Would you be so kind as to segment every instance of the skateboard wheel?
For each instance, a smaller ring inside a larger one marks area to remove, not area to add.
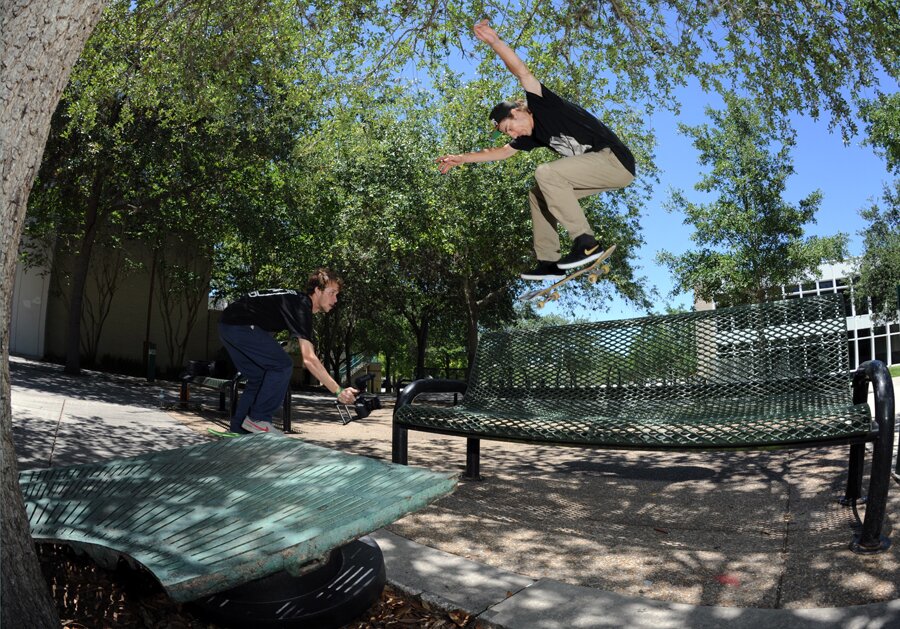
[[[546,302],[547,301],[542,300],[537,302],[537,306],[540,310],[541,309],[545,306]]]
[[[593,284],[594,283],[599,279],[599,275],[593,273],[588,276],[588,278],[589,282]]]
[[[601,268],[601,269],[604,274],[608,274],[610,272],[610,268],[609,265],[603,265]]]
[[[560,295],[558,292],[554,292],[549,296],[549,300],[552,301],[554,301],[560,299]]]

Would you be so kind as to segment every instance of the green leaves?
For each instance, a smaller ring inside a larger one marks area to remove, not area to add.
[[[871,296],[874,304],[873,317],[879,324],[894,319],[899,308],[900,288],[900,179],[895,179],[892,187],[886,184],[882,195],[883,207],[875,201],[867,208],[863,208],[859,213],[870,224],[862,234],[864,238],[864,251],[860,266],[860,278],[855,295],[864,297]],[[900,175],[900,95],[894,94],[867,103],[863,111],[869,133],[868,143],[883,149],[890,169]]]
[[[889,95],[882,95],[876,99],[866,102],[862,108],[862,114],[867,126],[867,143],[881,149],[886,157],[888,169],[900,176],[900,93],[894,93]]]
[[[182,238],[214,252],[213,290],[226,296],[262,285],[301,284],[308,269],[323,262],[340,266],[358,282],[361,297],[387,301],[420,322],[427,316],[468,317],[470,336],[482,313],[498,322],[510,315],[517,274],[530,258],[530,223],[525,200],[536,164],[553,156],[539,151],[497,164],[470,165],[440,177],[431,160],[441,154],[491,146],[485,114],[493,103],[520,91],[513,77],[472,34],[472,24],[488,12],[500,35],[518,50],[538,78],[607,121],[638,157],[640,178],[625,190],[584,200],[589,220],[605,240],[619,244],[609,281],[567,293],[575,304],[601,308],[613,291],[643,306],[649,301],[631,258],[642,242],[638,217],[656,179],[649,114],[659,107],[677,109],[676,90],[694,76],[703,90],[741,91],[757,104],[713,118],[712,128],[692,131],[709,171],[697,188],[720,196],[709,207],[673,197],[697,228],[698,257],[677,268],[712,286],[732,273],[748,288],[777,280],[783,258],[803,268],[843,247],[839,239],[798,243],[820,200],[814,192],[793,208],[778,201],[790,171],[791,136],[782,122],[789,111],[826,115],[847,134],[853,133],[853,99],[876,92],[865,118],[873,138],[893,162],[891,97],[877,95],[877,79],[898,77],[896,6],[885,0],[756,3],[746,0],[709,4],[676,0],[510,4],[502,8],[450,0],[435,3],[351,1],[343,3],[123,0],[111,4],[75,69],[57,116],[30,210],[32,232],[75,239],[84,231],[86,199],[100,188],[100,217],[120,242]],[[427,91],[411,91],[409,75],[427,78]],[[759,126],[778,130],[770,136],[758,135]]]
[[[860,278],[856,288],[856,294],[858,298],[872,297],[874,306],[872,316],[880,324],[895,320],[898,308],[898,287],[900,287],[900,179],[893,181],[893,187],[885,185],[882,197],[883,206],[874,201],[869,207],[861,210],[860,214],[870,224],[863,233],[865,250],[860,265]]]
[[[684,211],[686,223],[696,228],[691,238],[698,248],[678,255],[663,251],[657,259],[670,268],[676,280],[676,293],[693,290],[699,299],[734,304],[749,303],[766,299],[771,289],[813,274],[821,263],[841,259],[846,253],[847,236],[842,234],[823,238],[804,238],[804,225],[813,224],[822,194],[815,190],[793,207],[782,199],[786,179],[793,171],[789,150],[794,144],[793,133],[770,128],[755,107],[745,99],[727,96],[725,111],[707,110],[713,124],[694,127],[682,126],[682,131],[691,135],[700,154],[699,162],[711,168],[695,187],[716,197],[707,204],[692,203],[678,190],[671,197],[667,209]]]

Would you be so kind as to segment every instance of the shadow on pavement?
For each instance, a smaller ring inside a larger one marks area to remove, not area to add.
[[[455,493],[388,528],[409,540],[509,572],[632,596],[689,604],[763,608],[845,607],[900,598],[900,538],[894,525],[900,508],[900,487],[892,485],[884,529],[895,543],[886,554],[857,556],[848,550],[854,522],[851,510],[838,504],[846,481],[846,448],[739,452],[646,452],[597,450],[482,441],[482,481],[463,481]],[[57,366],[11,361],[15,439],[22,467],[70,464],[175,447],[207,438],[206,428],[221,429],[228,420],[213,410],[218,400],[198,397],[200,410],[162,412],[153,405],[158,388],[134,379],[104,376],[69,378]],[[392,398],[384,395],[385,408],[344,426],[330,397],[295,393],[293,411],[294,437],[335,449],[390,461]],[[466,465],[464,439],[410,432],[410,465],[461,473]]]

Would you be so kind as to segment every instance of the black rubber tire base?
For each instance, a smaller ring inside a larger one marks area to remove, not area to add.
[[[371,607],[380,597],[386,582],[386,575],[383,556],[379,546],[369,537],[364,537],[330,552],[326,565],[310,573],[297,577],[281,572],[190,603],[192,610],[201,616],[223,627],[238,628],[272,627],[314,629],[334,629],[351,622]]]

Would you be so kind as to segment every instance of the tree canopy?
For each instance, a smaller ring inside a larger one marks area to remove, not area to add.
[[[888,169],[900,176],[900,91],[892,94],[882,94],[878,98],[865,102],[862,107],[862,115],[867,127],[867,135],[866,142],[882,151],[886,159]]]
[[[864,240],[864,252],[859,266],[860,278],[856,287],[857,298],[871,297],[873,301],[873,317],[880,325],[894,319],[900,309],[900,177],[896,177],[892,184],[885,184],[880,201],[873,199],[870,205],[860,210],[861,215],[869,224],[862,233]],[[883,150],[888,166],[896,175],[900,175],[900,94],[893,94],[866,104],[864,115],[869,127],[868,142]]]
[[[749,100],[726,96],[725,111],[707,110],[712,123],[692,127],[680,124],[681,130],[691,136],[701,164],[710,168],[694,187],[713,198],[709,203],[690,202],[683,192],[675,190],[668,207],[685,212],[685,223],[696,228],[690,238],[699,248],[677,255],[663,251],[658,259],[670,268],[675,278],[677,292],[693,291],[699,299],[727,304],[751,303],[765,300],[773,289],[815,275],[818,266],[827,261],[838,261],[846,255],[847,236],[843,234],[826,237],[804,237],[804,226],[813,223],[822,195],[817,191],[811,192],[795,206],[782,200],[786,180],[793,172],[790,150],[794,143],[793,132],[785,128],[771,128]]]
[[[860,276],[855,293],[859,301],[870,296],[873,300],[872,317],[882,325],[889,321],[895,321],[900,304],[900,233],[900,179],[896,179],[891,186],[885,185],[881,199],[883,206],[873,199],[870,206],[861,210],[860,214],[868,223],[867,227],[862,233],[864,240],[864,254],[860,262]]]
[[[217,293],[230,296],[260,285],[298,284],[308,269],[325,261],[342,266],[341,259],[368,260],[390,253],[393,271],[380,277],[406,279],[386,292],[403,301],[411,327],[428,309],[468,319],[468,343],[473,343],[482,314],[496,307],[510,315],[510,288],[529,253],[527,216],[520,211],[533,167],[548,155],[519,156],[508,163],[469,167],[442,180],[429,171],[429,155],[490,145],[483,113],[515,87],[513,77],[471,36],[471,25],[488,7],[447,1],[427,7],[404,3],[351,2],[335,6],[285,1],[257,4],[119,0],[111,4],[79,61],[56,116],[47,159],[32,204],[32,233],[69,235],[83,254],[73,280],[74,308],[88,274],[94,229],[144,241],[154,251],[178,237],[185,247],[212,252],[212,284]],[[745,93],[762,119],[774,125],[791,111],[830,112],[831,123],[853,133],[852,95],[876,86],[880,75],[897,76],[886,4],[844,3],[834,11],[819,5],[728,3],[714,7],[687,2],[584,4],[560,2],[530,6],[511,5],[490,18],[538,76],[555,90],[600,114],[638,155],[640,179],[623,192],[584,201],[589,220],[619,245],[610,281],[568,293],[574,303],[600,308],[615,293],[641,306],[649,306],[646,288],[631,261],[642,241],[639,216],[658,175],[653,160],[653,134],[645,113],[660,107],[676,108],[675,89],[695,77],[703,89]],[[378,241],[371,226],[361,241],[356,227],[374,222],[394,230]],[[409,72],[413,65],[427,76],[427,85],[411,91]],[[70,354],[80,345],[77,312],[72,312]],[[412,276],[436,296],[429,299],[421,288],[408,293]],[[348,154],[363,150],[367,163]]]

